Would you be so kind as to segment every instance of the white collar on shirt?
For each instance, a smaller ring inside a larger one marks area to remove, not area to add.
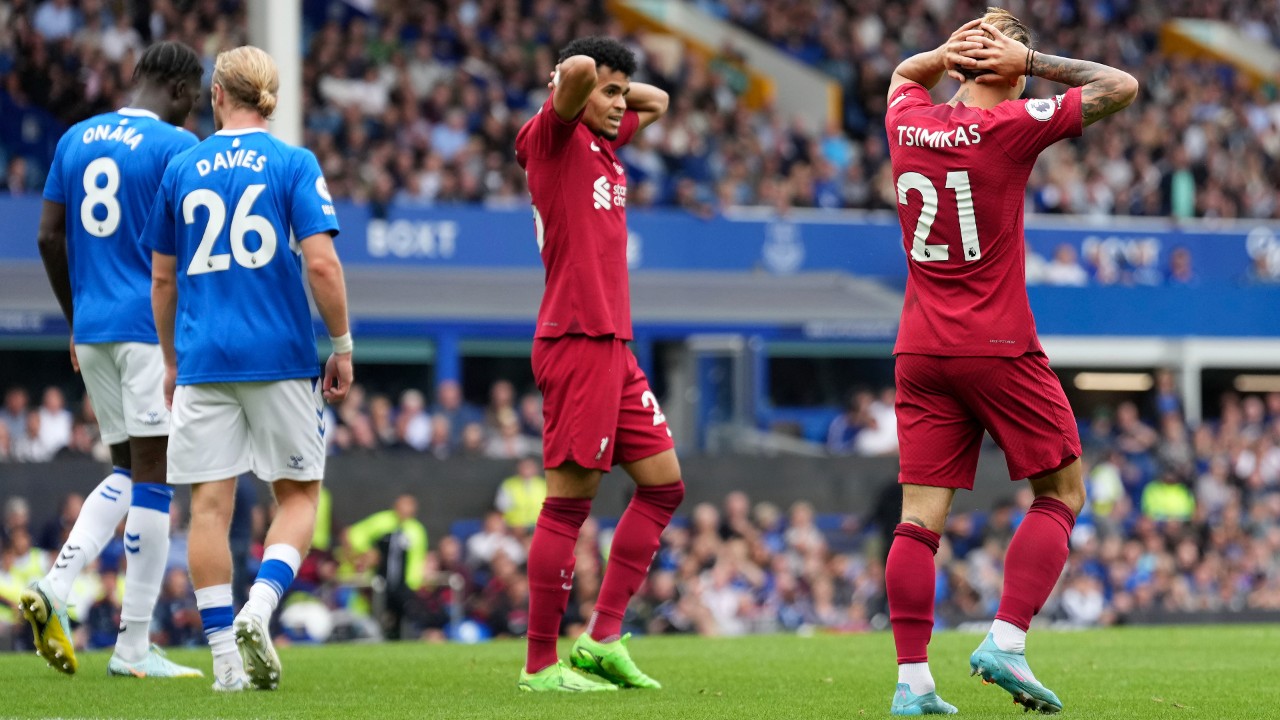
[[[121,115],[136,117],[148,117],[156,120],[160,120],[159,116],[153,112],[143,109],[128,107],[118,109],[117,113]]]
[[[224,130],[218,131],[214,134],[221,136],[239,136],[254,133],[264,133],[269,132],[263,128],[241,128],[243,129]]]

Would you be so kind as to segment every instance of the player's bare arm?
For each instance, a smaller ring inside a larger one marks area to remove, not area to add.
[[[304,238],[300,244],[306,268],[308,281],[318,310],[331,338],[348,337],[350,331],[344,273],[335,249],[332,236],[327,233],[321,233]],[[323,394],[327,402],[339,402],[344,399],[353,381],[352,351],[339,352],[340,348],[335,345],[334,351],[326,363],[323,385]]]
[[[896,68],[891,80],[888,96],[890,100],[901,85],[910,82],[918,83],[926,88],[931,89],[940,81],[944,73],[963,83],[964,77],[954,69],[961,63],[971,63],[964,53],[980,49],[982,45],[973,37],[982,34],[978,27],[982,23],[981,19],[975,19],[958,28],[944,44],[933,50],[918,54],[906,59]]]
[[[583,55],[574,55],[559,63],[553,76],[553,105],[560,118],[567,121],[572,120],[581,113],[597,84],[597,67],[594,59]]]
[[[152,251],[152,306],[156,329],[165,364],[165,405],[171,409],[177,373],[177,360],[174,342],[174,331],[177,301],[176,269],[177,265],[176,257]]]
[[[980,26],[984,34],[973,38],[982,48],[962,51],[970,60],[965,62],[966,67],[989,70],[991,74],[978,77],[977,82],[988,83],[1014,79],[1029,71],[1032,75],[1073,87],[1081,87],[1084,124],[1089,125],[1128,106],[1137,95],[1138,81],[1127,72],[1103,64],[1040,53],[1004,35],[994,26],[984,23]]]
[[[669,97],[666,92],[652,85],[644,83],[631,82],[625,97],[627,109],[636,112],[639,118],[639,129],[644,129],[661,118],[667,111],[669,104]]]
[[[64,204],[43,200],[41,215],[37,238],[38,247],[51,286],[69,327],[73,327],[74,310],[66,241],[66,225],[65,208]],[[79,366],[75,351],[74,332],[70,340],[70,356],[73,369],[79,373]]]

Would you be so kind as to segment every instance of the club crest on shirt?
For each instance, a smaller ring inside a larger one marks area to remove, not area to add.
[[[1025,105],[1025,109],[1030,116],[1035,119],[1042,122],[1047,121],[1053,116],[1057,109],[1057,103],[1049,99],[1034,99],[1028,101]]]

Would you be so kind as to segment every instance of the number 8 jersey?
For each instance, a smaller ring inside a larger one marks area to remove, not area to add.
[[[198,143],[193,134],[162,121],[157,115],[145,110],[125,108],[99,115],[72,126],[59,141],[43,193],[44,200],[67,206],[66,240],[74,307],[74,334],[77,342],[88,344],[124,342],[158,343],[151,308],[151,252],[138,241],[164,171],[172,158]]]
[[[305,291],[299,241],[320,233],[339,234],[335,211],[317,160],[310,151],[288,145],[260,129],[220,131],[174,159],[165,172],[143,235],[143,242],[155,252],[176,256],[178,299],[175,332],[179,385],[316,377],[318,362],[311,311]]]
[[[885,121],[908,266],[908,279],[895,353],[953,356],[1016,356],[1041,350],[1025,288],[1025,243],[1023,230],[1026,183],[1039,153],[1056,141],[1083,134],[1083,118],[1079,87],[1055,98],[1006,101],[989,110],[962,105],[934,104],[924,86],[905,82],[890,101]]]

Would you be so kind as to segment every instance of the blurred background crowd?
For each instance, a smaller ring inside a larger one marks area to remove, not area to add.
[[[516,130],[544,102],[555,50],[575,36],[602,34],[625,38],[642,60],[636,79],[654,83],[671,93],[671,112],[622,154],[631,181],[630,207],[678,206],[707,217],[736,206],[886,209],[895,207],[883,126],[886,93],[892,70],[907,55],[935,47],[986,3],[928,0],[849,2],[838,0],[698,0],[697,6],[744,28],[833,78],[843,90],[842,122],[814,128],[788,108],[745,104],[746,77],[739,52],[724,46],[710,58],[691,52],[648,52],[644,35],[627,34],[597,0],[441,0],[415,3],[371,3],[369,14],[330,16],[331,3],[308,3],[304,62],[306,145],[318,154],[334,196],[373,202],[376,212],[396,204],[481,203],[516,207],[527,202],[523,175],[511,151]],[[1134,107],[1110,120],[1107,130],[1044,152],[1028,187],[1028,207],[1040,213],[1236,218],[1280,218],[1280,104],[1274,84],[1255,87],[1228,65],[1169,56],[1160,50],[1159,26],[1170,17],[1227,19],[1261,42],[1280,45],[1280,13],[1273,4],[1199,0],[1014,1],[1003,4],[1033,27],[1041,51],[1109,63],[1135,74],[1143,87]],[[0,121],[67,123],[121,105],[137,53],[152,39],[178,39],[195,47],[205,60],[207,84],[215,53],[246,41],[244,8],[236,0],[13,0],[0,6]],[[5,185],[11,193],[38,192],[52,145],[9,147]],[[210,111],[202,103],[190,126],[204,136],[213,129]],[[1046,97],[1061,88],[1036,79],[1028,91]]]
[[[1160,613],[1280,609],[1280,394],[1222,396],[1219,419],[1188,428],[1176,393],[1157,391],[1145,412],[1132,402],[1102,408],[1082,421],[1089,501],[1075,528],[1071,559],[1042,619],[1077,626],[1112,624]],[[896,488],[889,487],[875,506],[820,513],[803,501],[784,508],[733,491],[719,504],[686,506],[666,534],[650,575],[627,617],[628,628],[639,633],[855,632],[886,626],[882,562],[898,512]],[[409,637],[475,639],[523,634],[529,595],[522,567],[545,488],[537,458],[516,459],[510,477],[493,479],[493,508],[484,518],[457,519],[444,537],[428,538],[413,495],[401,496],[385,511],[340,528],[324,503],[316,542],[278,619],[281,636],[302,640]],[[952,627],[990,619],[1000,596],[1004,549],[1033,499],[1028,487],[1014,484],[990,508],[951,517],[938,556],[938,623]],[[0,624],[20,646],[26,625],[12,625],[17,591],[47,568],[78,513],[81,497],[68,496],[55,517],[30,518],[26,500],[15,496],[5,501],[0,555]],[[83,628],[81,640],[89,645],[113,643],[124,557],[119,539],[77,584],[74,618]],[[202,642],[186,572],[185,515],[175,502],[171,570],[153,628],[158,640],[178,644]],[[591,613],[616,518],[593,517],[578,544],[574,594],[564,630],[571,632]],[[244,578],[252,577],[266,518],[250,494],[242,522]],[[867,393],[855,402],[869,416],[886,397]]]

